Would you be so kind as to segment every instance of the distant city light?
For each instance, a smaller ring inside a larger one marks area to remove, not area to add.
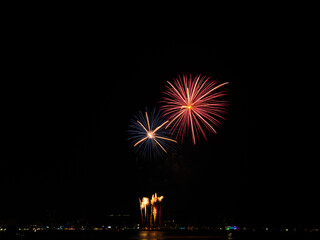
[[[228,230],[226,231],[231,230],[237,230],[238,229],[237,226],[225,226],[225,230]]]
[[[96,231],[97,230],[105,230],[101,227],[95,227],[92,229]]]
[[[158,230],[164,228],[164,229],[179,230],[189,231],[204,230],[214,230],[227,231],[228,235],[233,233],[233,231],[245,230],[254,232],[259,229],[266,231],[292,233],[301,231],[308,232],[320,232],[320,226],[310,226],[306,228],[300,230],[294,227],[290,228],[286,226],[273,227],[271,226],[259,228],[255,228],[242,226],[240,228],[234,225],[221,227],[223,226],[214,227],[212,226],[200,226],[200,227],[191,225],[185,226],[187,225],[172,224],[176,221],[172,220],[164,221],[163,226],[159,226],[159,218],[160,210],[156,214],[152,214],[160,202],[155,203],[155,194],[153,200],[154,201],[150,201],[147,209],[148,217],[148,221],[144,220],[143,224],[137,224],[124,226],[122,225],[98,225],[89,227],[85,225],[78,228],[74,225],[56,226],[52,225],[48,226],[44,225],[26,225],[17,227],[17,232],[23,237],[24,231],[29,232],[35,232],[36,235],[40,232],[62,231],[69,232],[80,230],[89,231],[115,231],[138,230]],[[6,227],[0,225],[0,231],[7,231]],[[151,202],[153,202],[153,211],[151,211]]]

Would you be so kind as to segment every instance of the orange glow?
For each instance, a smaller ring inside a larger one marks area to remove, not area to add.
[[[157,211],[157,209],[155,207],[153,210],[154,222],[156,221]]]
[[[168,120],[166,121],[155,129],[153,132],[153,133],[157,133],[155,132],[157,131],[164,125],[169,122]]]
[[[146,207],[149,203],[149,199],[145,197],[142,199],[142,201],[140,205],[141,210],[142,209]]]
[[[142,202],[146,205],[150,204],[149,203],[149,198],[145,197],[143,197]]]
[[[186,106],[181,106],[181,108],[185,108],[191,110],[192,109],[192,105],[184,105]],[[172,119],[172,121],[173,121],[173,120]]]
[[[148,137],[151,138],[155,137],[154,136],[154,133],[151,131],[148,132]]]
[[[167,152],[159,142],[154,138],[154,141],[160,146],[163,151],[167,153]]]
[[[136,143],[135,142],[134,147],[135,147],[140,143],[147,139],[147,137],[144,138],[140,140]]]
[[[150,125],[148,116],[147,112],[145,112],[148,126],[148,130],[150,131]]]

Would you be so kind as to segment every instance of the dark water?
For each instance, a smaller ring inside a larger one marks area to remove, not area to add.
[[[216,233],[208,232],[198,232],[176,231],[169,232],[163,231],[122,231],[118,232],[108,231],[69,231],[39,232],[39,231],[35,233],[33,232],[27,232],[22,236],[15,236],[15,239],[19,239],[23,240],[32,239],[51,240],[56,239],[69,240],[91,240],[96,239],[98,240],[103,239],[107,240],[108,239],[139,240],[152,240],[187,239],[216,239],[218,240],[223,239],[227,239],[227,234]]]
[[[277,232],[233,232],[231,235],[230,232],[222,232],[182,231],[173,231],[169,232],[161,231],[122,231],[118,232],[106,231],[61,231],[47,232],[26,232],[23,237],[21,236],[10,236],[0,235],[0,239],[19,239],[23,240],[32,239],[51,240],[56,239],[67,240],[106,240],[110,239],[137,240],[150,240],[191,239],[195,240],[200,239],[213,239],[220,240],[224,239],[237,240],[268,240],[266,239],[295,240],[320,239],[320,232],[308,233],[310,232],[297,232],[293,233]]]

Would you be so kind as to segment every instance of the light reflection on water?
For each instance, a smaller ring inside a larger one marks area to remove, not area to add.
[[[140,231],[138,235],[138,239],[141,240],[163,240],[165,239],[165,235],[164,232],[154,231]]]
[[[218,239],[216,240],[222,239],[226,239],[226,238],[222,236],[218,236],[200,235],[172,235],[172,234],[160,231],[140,231],[136,237],[135,237],[131,239],[144,240],[160,240],[179,239],[195,239],[193,240],[202,239]],[[228,239],[232,239],[232,237],[228,235]]]

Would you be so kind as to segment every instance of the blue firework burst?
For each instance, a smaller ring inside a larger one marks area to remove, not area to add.
[[[169,121],[161,118],[160,113],[155,108],[149,112],[146,108],[146,112],[139,111],[138,115],[134,116],[134,119],[131,120],[131,124],[129,126],[130,130],[129,131],[130,136],[129,139],[133,148],[141,157],[148,158],[153,158],[162,157],[166,155],[168,150],[172,149],[173,145],[178,142],[177,141],[169,137],[169,130],[165,128],[167,127]]]

